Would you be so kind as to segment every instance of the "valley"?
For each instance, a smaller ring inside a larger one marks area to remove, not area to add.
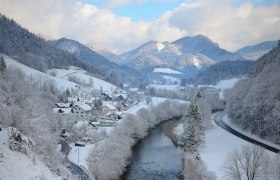
[[[176,8],[165,12],[163,19],[136,21],[129,17],[120,17],[122,22],[115,27],[111,27],[116,20],[110,21],[105,18],[114,17],[123,5],[116,5],[106,1],[99,6],[93,2],[74,2],[62,12],[77,10],[66,18],[74,18],[72,25],[66,24],[63,30],[58,28],[65,17],[58,13],[55,25],[48,21],[43,25],[37,22],[35,30],[25,23],[36,17],[19,20],[8,12],[9,3],[1,1],[0,14],[0,175],[1,180],[37,179],[48,180],[57,179],[64,180],[87,179],[93,180],[132,179],[244,180],[278,180],[280,176],[280,93],[280,42],[274,32],[273,36],[255,35],[253,40],[244,41],[246,36],[253,38],[250,34],[224,40],[222,33],[211,33],[207,31],[201,31],[202,25],[193,32],[176,29],[179,21],[171,21],[172,15],[182,8],[197,8],[206,2],[194,4],[186,1]],[[48,29],[50,25],[55,32],[52,37],[43,36],[49,32],[37,35],[37,31],[42,26]],[[66,1],[59,4],[51,0],[46,8],[55,11],[61,8]],[[243,14],[237,10],[237,15],[244,18],[252,14]],[[122,27],[133,22],[133,29]],[[211,27],[224,22],[216,20]],[[168,20],[168,27],[159,25]],[[49,17],[47,13],[35,18]],[[106,25],[95,25],[104,21]],[[141,32],[134,34],[140,26]],[[26,0],[29,5],[34,0]],[[229,33],[234,30],[224,29]],[[103,15],[94,16],[97,12]],[[149,3],[145,1],[137,5]],[[75,34],[78,28],[80,33]],[[87,25],[81,26],[85,21]],[[159,29],[152,24],[158,25]]]

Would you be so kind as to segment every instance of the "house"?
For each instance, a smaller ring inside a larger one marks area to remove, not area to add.
[[[101,95],[102,100],[107,101],[112,101],[112,99],[113,99],[111,94],[109,92],[103,91],[102,90]]]
[[[91,98],[85,101],[85,103],[92,107],[93,107],[95,102],[101,99],[100,97],[95,97],[97,98],[94,97],[92,98]]]
[[[125,101],[123,100],[127,99],[127,95],[123,93],[121,94],[117,94],[115,95],[115,99],[118,101]]]
[[[57,103],[54,105],[58,108],[68,108],[73,107],[73,104],[69,103]]]
[[[74,105],[74,106],[71,111],[73,114],[78,115],[82,117],[89,116],[91,112],[92,108],[92,107],[87,104],[77,103],[75,104]]]
[[[117,110],[115,106],[109,103],[103,103],[102,108],[102,112],[103,116],[107,116],[114,115],[115,114]]]

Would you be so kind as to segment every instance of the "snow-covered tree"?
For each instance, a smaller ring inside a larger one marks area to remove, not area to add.
[[[197,103],[197,99],[195,98],[190,104],[188,108],[187,114],[183,126],[184,130],[182,139],[185,145],[184,144],[184,148],[186,151],[190,151],[192,152],[196,151],[198,147],[204,144],[205,140],[205,128],[203,124],[202,117],[202,116],[199,111],[199,109]]]
[[[4,72],[5,71],[7,67],[3,56],[0,56],[0,72]]]

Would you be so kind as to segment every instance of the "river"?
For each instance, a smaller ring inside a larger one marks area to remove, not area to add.
[[[173,119],[162,123],[155,128],[150,131],[147,137],[141,140],[133,149],[133,155],[131,163],[123,177],[123,179],[130,180],[165,180],[163,179],[170,180],[182,179],[181,173],[182,171],[182,164],[183,150],[175,146],[171,140],[172,131],[176,127],[179,122],[179,119]]]

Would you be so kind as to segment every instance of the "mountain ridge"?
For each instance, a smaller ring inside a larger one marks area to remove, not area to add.
[[[122,63],[130,66],[135,67],[140,70],[149,67],[156,67],[160,66],[165,67],[169,67],[183,70],[194,67],[198,69],[211,65],[217,62],[228,60],[243,60],[244,58],[237,54],[229,52],[224,49],[220,48],[218,44],[214,42],[207,37],[202,35],[192,36],[188,36],[181,38],[171,43],[167,42],[149,41],[134,49],[130,51],[124,53],[119,55],[124,59]]]

